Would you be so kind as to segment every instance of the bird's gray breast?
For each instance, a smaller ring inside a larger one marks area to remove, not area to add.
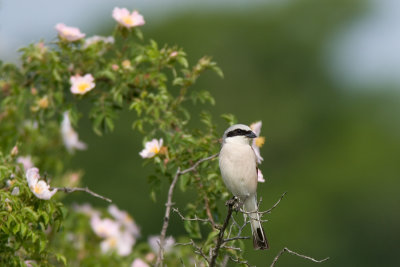
[[[256,157],[250,145],[231,144],[225,143],[222,148],[220,153],[219,160],[220,168],[222,177],[228,189],[236,196],[240,196],[244,197],[255,194],[257,189],[257,180]]]

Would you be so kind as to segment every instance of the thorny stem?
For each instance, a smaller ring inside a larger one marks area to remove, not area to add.
[[[77,191],[85,192],[92,195],[93,196],[101,199],[106,201],[110,203],[112,202],[112,200],[106,197],[100,195],[92,191],[87,187],[83,188],[77,188],[59,187],[53,187],[50,189],[57,189],[57,191],[62,191],[66,193],[71,193]]]
[[[319,263],[323,262],[329,259],[329,257],[326,258],[321,260],[317,260],[311,257],[297,253],[297,252],[292,251],[286,247],[284,247],[277,255],[274,259],[270,267],[274,267],[279,258],[284,252],[288,252],[290,254],[306,259],[314,262]]]
[[[180,176],[187,173],[195,170],[201,163],[205,161],[210,160],[218,156],[218,154],[214,154],[214,155],[201,159],[191,166],[191,167],[181,171],[181,170],[178,166],[178,168],[169,188],[167,200],[166,204],[166,209],[164,217],[163,224],[160,236],[160,240],[159,244],[160,248],[157,257],[156,265],[154,266],[162,266],[163,260],[163,256],[164,252],[163,250],[165,241],[166,233],[168,228],[171,210],[171,208],[174,204],[172,201],[173,194],[175,186]]]

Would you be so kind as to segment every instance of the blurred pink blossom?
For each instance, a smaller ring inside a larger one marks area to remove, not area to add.
[[[135,10],[131,13],[127,10],[129,9],[123,8],[115,7],[112,13],[112,17],[121,25],[128,28],[144,25],[145,23],[143,16],[140,14]]]
[[[131,267],[149,267],[149,265],[145,262],[139,258],[135,259],[132,263]]]
[[[70,120],[68,111],[65,111],[63,115],[63,120],[61,124],[61,133],[63,140],[64,144],[69,152],[71,153],[75,150],[73,149],[83,150],[87,148],[87,145],[79,140],[78,134],[72,127]]]
[[[160,236],[149,236],[148,241],[149,244],[152,250],[153,250],[157,255],[160,248]],[[165,252],[165,253],[169,253],[172,249],[175,243],[175,239],[171,236],[165,238],[165,243],[163,248]]]
[[[262,122],[263,121],[257,121],[259,122],[252,123],[250,126],[250,127],[255,134],[257,135],[257,138],[254,138],[252,143],[252,147],[256,155],[257,159],[257,163],[260,164],[263,160],[263,159],[260,154],[260,147],[264,144],[265,140],[265,138],[259,136],[261,132]]]
[[[120,211],[116,205],[111,205],[108,207],[108,211],[116,220],[116,221],[122,224],[128,232],[132,234],[136,238],[140,236],[140,232],[139,228],[136,224],[133,219],[126,211]]]
[[[25,171],[33,167],[33,163],[31,157],[31,156],[27,155],[29,156],[19,156],[17,159],[17,163],[19,163],[23,165]]]
[[[85,34],[81,33],[79,29],[75,27],[69,27],[62,23],[58,23],[55,27],[56,31],[57,30],[60,37],[62,39],[72,42],[72,41],[76,41],[85,37]]]
[[[265,182],[265,180],[261,171],[258,167],[257,170],[258,182]]]
[[[83,76],[78,75],[72,76],[70,78],[71,87],[70,89],[73,94],[81,94],[81,95],[85,94],[89,91],[93,89],[95,86],[94,79],[92,75],[91,74],[87,74]]]

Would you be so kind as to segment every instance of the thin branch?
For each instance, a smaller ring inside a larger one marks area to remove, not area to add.
[[[234,257],[229,256],[229,259],[234,262],[236,263],[243,264],[250,267],[253,265],[250,265],[248,261],[247,260],[243,260],[243,261],[238,259],[232,258]]]
[[[272,210],[276,208],[283,198],[287,193],[288,192],[284,192],[275,204],[269,209],[265,211],[261,212],[258,213],[262,214],[271,213]]]
[[[215,154],[211,156],[201,159],[194,164],[194,165],[189,168],[182,171],[180,171],[180,175],[182,175],[195,170],[199,165],[200,164],[205,161],[207,161],[215,158],[220,154],[218,153],[216,154]]]
[[[236,240],[244,240],[252,238],[248,236],[243,237],[241,236],[236,236],[236,237],[224,239],[223,240],[222,242],[224,243]]]
[[[209,259],[207,257],[204,253],[201,247],[197,246],[195,242],[191,239],[191,241],[186,243],[176,243],[175,246],[180,245],[185,246],[190,245],[194,247],[195,249],[195,253],[200,255],[205,259],[207,263],[209,263]]]
[[[246,211],[242,209],[240,209],[240,213],[241,212],[244,214],[253,214],[257,212],[258,214],[262,216],[263,215],[269,213],[267,214],[271,213],[272,210],[276,208],[283,198],[287,193],[288,192],[284,192],[280,197],[276,203],[269,209],[265,211],[259,211],[257,207],[257,211],[249,212]],[[259,221],[263,222],[260,218]]]
[[[112,200],[108,198],[98,194],[92,191],[87,187],[83,188],[77,188],[59,187],[53,187],[50,189],[57,189],[57,191],[61,191],[67,193],[71,193],[77,191],[85,192],[92,195],[93,196],[101,199],[106,201],[110,203],[112,202]]]
[[[180,168],[178,167],[177,171],[173,180],[169,188],[167,201],[166,205],[166,209],[162,228],[160,238],[160,243],[159,245],[160,247],[157,258],[156,266],[162,266],[163,258],[163,249],[165,241],[166,233],[169,223],[169,222],[171,207],[173,205],[172,201],[173,191],[177,181],[180,175]]]
[[[211,257],[210,264],[209,266],[211,267],[215,267],[216,266],[216,262],[219,252],[219,250],[224,240],[224,233],[229,223],[229,221],[232,215],[233,209],[233,207],[237,201],[237,198],[235,197],[232,199],[227,201],[226,205],[228,206],[228,212],[223,225],[219,231],[218,240],[217,238],[217,243],[214,249],[212,249],[212,253],[210,250]]]
[[[321,260],[317,260],[311,257],[297,253],[297,252],[292,251],[286,247],[284,247],[277,255],[274,259],[270,267],[274,267],[276,263],[280,257],[284,252],[288,252],[290,254],[306,259],[317,263],[321,263],[329,259],[329,257],[326,258]]]
[[[183,221],[197,221],[210,223],[212,226],[212,224],[211,220],[207,218],[207,219],[198,218],[196,214],[194,218],[187,218],[183,216],[177,208],[172,208],[173,211],[178,214]]]
[[[179,166],[177,170],[173,180],[169,188],[167,200],[166,204],[166,209],[164,217],[163,224],[160,236],[160,248],[157,257],[156,266],[162,266],[163,258],[164,251],[163,250],[167,230],[169,223],[171,208],[174,205],[172,201],[173,194],[175,186],[180,176],[189,172],[196,170],[196,169],[201,163],[205,161],[210,160],[218,156],[218,154],[214,154],[214,155],[201,159],[194,164],[190,167],[186,169],[181,171],[180,167]]]

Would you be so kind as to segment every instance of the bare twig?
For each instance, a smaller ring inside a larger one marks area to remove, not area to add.
[[[100,195],[92,191],[87,187],[83,188],[77,188],[59,187],[53,187],[50,189],[57,189],[57,191],[61,191],[67,193],[71,193],[77,191],[85,192],[92,195],[93,196],[104,200],[110,203],[112,202],[112,200],[106,197]]]
[[[205,259],[207,263],[209,263],[209,259],[208,258],[203,251],[202,248],[197,245],[196,244],[191,238],[191,241],[186,243],[176,243],[175,246],[180,245],[186,246],[189,245],[193,246],[195,249],[195,253],[200,255]]]
[[[224,239],[223,238],[223,243],[224,243],[236,240],[244,240],[252,238],[247,236],[243,237],[241,236],[237,236],[235,237]]]
[[[215,154],[211,156],[201,159],[194,164],[194,165],[189,168],[182,171],[180,171],[180,175],[182,175],[195,170],[199,165],[200,164],[205,161],[207,161],[215,158],[219,155],[217,154],[219,153]]]
[[[221,246],[224,242],[224,233],[229,223],[233,211],[233,207],[237,201],[238,200],[234,197],[233,199],[227,201],[226,205],[228,206],[228,212],[223,225],[219,231],[219,233],[217,241],[215,248],[210,251],[211,257],[210,263],[209,267],[214,267],[216,266],[216,262],[219,252],[219,250]]]
[[[183,216],[177,208],[172,208],[173,211],[178,214],[183,221],[197,221],[210,223],[212,226],[212,224],[211,220],[207,218],[208,219],[198,218],[196,214],[194,218],[187,218]]]
[[[166,204],[166,209],[164,217],[163,224],[160,236],[160,245],[159,243],[160,248],[157,257],[156,266],[162,266],[163,258],[163,249],[165,241],[166,233],[169,223],[171,208],[172,205],[173,207],[172,199],[175,186],[180,176],[189,172],[196,170],[196,169],[202,162],[216,158],[219,154],[214,154],[214,155],[201,159],[194,164],[190,167],[186,169],[181,171],[181,170],[178,166],[178,168],[169,188],[167,200]]]
[[[265,211],[259,211],[257,207],[257,211],[254,212],[255,211],[251,212],[248,212],[242,209],[240,209],[240,213],[241,212],[244,214],[254,214],[256,212],[260,215],[262,216],[260,216],[261,218],[264,214],[268,214],[271,213],[272,210],[276,208],[283,198],[287,193],[288,192],[284,192],[280,197],[276,203],[269,209]],[[263,221],[260,219],[259,219],[259,221]]]
[[[267,214],[271,213],[272,210],[276,208],[283,198],[287,193],[288,192],[284,192],[275,204],[269,209],[265,211],[261,212],[258,213],[262,214],[266,214],[269,213]]]
[[[247,266],[251,267],[252,265],[251,266],[247,260],[242,260],[236,259],[230,256],[229,255],[229,259],[232,261],[236,263],[243,264]]]
[[[306,259],[314,262],[319,263],[323,262],[329,259],[329,257],[326,258],[321,260],[317,260],[311,257],[297,253],[297,252],[292,251],[286,247],[284,247],[277,255],[274,259],[270,267],[274,267],[279,258],[284,252],[288,252],[290,254]]]

